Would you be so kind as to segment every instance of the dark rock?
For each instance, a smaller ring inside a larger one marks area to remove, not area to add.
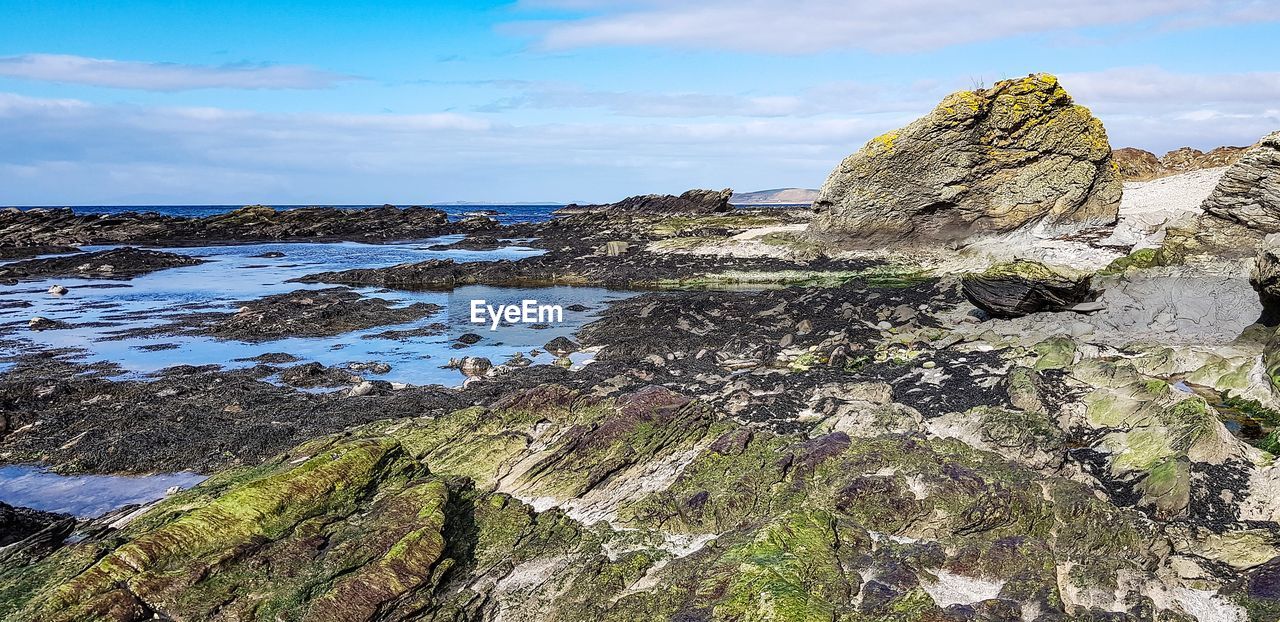
[[[1073,274],[1032,261],[1020,260],[993,266],[981,274],[969,274],[962,278],[963,294],[976,306],[994,317],[1003,318],[1017,317],[1043,311],[1062,311],[1096,297],[1092,289],[1090,276]]]
[[[1277,557],[1251,570],[1247,576],[1245,588],[1247,595],[1251,598],[1280,604],[1280,557]]]
[[[576,352],[581,349],[580,345],[567,337],[559,336],[544,345],[545,350],[555,356],[560,357]]]
[[[400,208],[389,205],[367,209],[348,209],[321,207],[280,210],[260,205],[251,205],[223,214],[199,218],[188,218],[151,213],[77,214],[68,208],[0,211],[0,248],[37,247],[55,247],[88,244],[134,244],[193,245],[230,242],[292,240],[324,241],[345,240],[373,242],[419,239],[494,227],[494,223],[449,223],[446,213],[438,209],[418,207]]]
[[[589,212],[630,212],[644,214],[673,214],[726,212],[732,209],[730,202],[733,193],[731,189],[717,191],[701,189],[692,189],[678,196],[653,194],[633,196],[611,204],[587,205],[571,204],[557,211],[556,214],[571,214]]]
[[[126,247],[117,249],[22,261],[0,266],[0,282],[10,282],[57,277],[72,277],[90,279],[127,279],[162,269],[202,264],[203,260],[188,256],[167,252]]]
[[[381,298],[367,297],[346,288],[337,287],[319,290],[298,290],[242,303],[243,307],[237,313],[195,317],[184,320],[195,325],[194,331],[222,338],[253,342],[300,336],[304,337],[327,336],[389,324],[402,324],[427,317],[439,311],[439,305],[424,303],[400,306]]]
[[[53,320],[39,316],[31,318],[28,322],[28,326],[29,330],[36,331],[53,330],[70,328],[70,326],[64,322]]]
[[[287,368],[280,373],[281,382],[294,387],[306,388],[338,386],[350,383],[352,376],[350,371],[325,366],[317,361]]]
[[[55,524],[71,518],[68,514],[48,512],[22,507],[15,507],[0,501],[0,547],[5,547],[23,540]]]

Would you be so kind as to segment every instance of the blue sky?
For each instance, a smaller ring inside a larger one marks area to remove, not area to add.
[[[946,93],[1037,71],[1056,72],[1071,93],[1103,119],[1114,145],[1154,150],[1250,143],[1280,126],[1280,73],[1273,43],[1280,39],[1280,3],[1268,0],[1048,0],[1011,6],[955,0],[701,0],[524,0],[516,2],[162,2],[118,0],[94,2],[0,1],[0,205],[244,203],[424,203],[450,201],[607,201],[638,193],[730,186],[742,190],[819,185],[838,161],[872,136],[923,115]]]

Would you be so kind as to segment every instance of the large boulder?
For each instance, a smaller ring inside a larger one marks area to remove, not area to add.
[[[1224,175],[1213,192],[1203,205],[1205,212],[1213,216],[1236,222],[1256,231],[1268,233],[1280,233],[1280,130],[1270,134],[1248,150]]]
[[[1114,223],[1117,217],[1122,188],[1103,125],[1085,108],[1075,104],[1053,75],[1037,74],[1024,78],[999,82],[989,89],[958,92],[946,97],[933,112],[905,127],[879,136],[842,162],[829,176],[815,202],[815,230],[883,239],[959,239],[973,234],[1005,232],[1042,223],[1059,232]]]

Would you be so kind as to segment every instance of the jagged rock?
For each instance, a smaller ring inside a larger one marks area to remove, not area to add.
[[[218,241],[232,241],[304,239],[310,241],[342,239],[376,241],[422,239],[444,234],[493,229],[498,225],[492,219],[473,220],[449,224],[446,212],[434,208],[385,206],[359,210],[325,207],[282,209],[252,204],[223,214],[197,218],[187,218],[154,213],[78,214],[69,208],[0,211],[0,255],[6,255],[5,248],[48,248],[47,252],[67,252],[58,246],[87,244],[156,243],[194,245]]]
[[[1017,317],[1043,311],[1063,311],[1089,299],[1093,296],[1090,276],[1032,261],[1020,260],[1012,262],[994,265],[982,273],[965,275],[962,279],[963,293],[972,303],[994,317],[1005,318]]]
[[[195,330],[220,338],[251,342],[264,341],[296,336],[327,336],[391,324],[402,324],[421,319],[440,311],[440,306],[429,303],[417,303],[401,306],[382,298],[364,296],[343,286],[318,290],[302,290],[266,296],[256,300],[248,301],[235,313],[219,314],[197,319]]]
[[[1159,161],[1164,174],[1174,174],[1207,168],[1213,168],[1230,166],[1236,163],[1248,149],[1244,147],[1224,146],[1213,149],[1208,153],[1189,147],[1183,147],[1166,153]]]
[[[581,349],[580,345],[567,337],[559,336],[544,345],[545,350],[553,355],[560,357],[576,352]]]
[[[731,210],[730,199],[733,193],[731,189],[727,188],[719,191],[700,189],[689,190],[678,196],[653,194],[633,196],[611,204],[586,205],[571,204],[556,211],[556,214],[568,214],[598,212],[653,214],[717,213]]]
[[[1093,593],[1127,603],[1155,579],[1164,555],[1159,528],[1131,509],[1117,508],[1086,483],[1031,469],[1020,459],[913,432],[860,438],[839,431],[808,438],[734,423],[667,387],[651,386],[603,402],[554,384],[507,394],[492,404],[431,416],[380,421],[305,443],[254,467],[231,469],[161,502],[106,538],[73,543],[26,567],[0,570],[0,616],[7,620],[142,622],[151,619],[275,619],[404,622],[415,620],[505,619],[614,621],[703,619],[740,620],[845,619],[949,619],[942,612],[975,611],[992,620],[1020,619],[1018,611],[1036,611],[1036,619],[1066,619]],[[1037,429],[1050,419],[1000,411],[977,431],[1008,453],[1058,451],[1058,439]],[[889,385],[867,385],[853,392],[880,403],[888,398]],[[1186,614],[1177,601],[1150,605],[1165,620]]]
[[[126,279],[164,269],[202,264],[205,260],[169,252],[125,247],[116,249],[21,261],[0,266],[0,282],[12,283],[21,280],[42,279],[52,277],[70,277],[90,279]],[[59,286],[50,287],[49,293],[55,293],[54,288]]]
[[[1162,172],[1160,160],[1155,154],[1144,150],[1130,147],[1113,150],[1113,160],[1116,164],[1117,170],[1123,179],[1130,181],[1146,181],[1160,177]]]
[[[1205,212],[1211,215],[1239,223],[1251,229],[1267,233],[1280,233],[1280,130],[1270,134],[1244,153],[1238,162],[1225,173],[1213,192],[1203,205]]]
[[[0,548],[6,547],[19,542],[55,524],[71,517],[66,514],[47,512],[21,507],[15,507],[0,501]]]
[[[1227,167],[1237,162],[1246,149],[1242,147],[1224,146],[1213,149],[1207,153],[1187,146],[1171,151],[1160,157],[1148,151],[1130,147],[1114,150],[1113,157],[1119,173],[1127,181],[1145,181],[1182,173],[1209,168]]]
[[[812,225],[815,230],[881,238],[959,239],[975,233],[1004,232],[1041,223],[1062,231],[1109,224],[1117,219],[1122,184],[1112,165],[1111,151],[1103,125],[1084,108],[1075,104],[1053,75],[1037,74],[1025,78],[998,82],[993,88],[951,94],[928,116],[870,141],[863,149],[845,159],[829,176],[813,206],[818,213]]]
[[[487,358],[483,357],[465,357],[458,363],[458,368],[467,378],[481,377],[488,373],[493,366],[491,361]]]
[[[65,323],[40,316],[32,317],[28,322],[28,329],[35,331],[39,331],[66,328],[67,326]]]

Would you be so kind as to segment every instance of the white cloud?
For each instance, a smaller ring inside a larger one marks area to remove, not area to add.
[[[518,109],[599,109],[618,116],[668,118],[727,117],[801,117],[828,114],[850,115],[877,112],[900,112],[918,107],[933,98],[920,99],[921,94],[934,88],[903,87],[894,92],[877,85],[843,82],[826,84],[792,93],[753,95],[730,93],[692,92],[657,92],[596,90],[569,83],[517,81],[489,81],[483,84],[518,91],[516,95],[500,99],[477,109],[481,112],[502,112]]]
[[[1078,102],[1090,107],[1104,122],[1113,145],[1137,146],[1159,152],[1187,145],[1203,148],[1226,144],[1247,145],[1280,127],[1280,114],[1275,108],[1275,102],[1280,100],[1280,72],[1190,73],[1172,72],[1159,67],[1127,67],[1087,73],[1064,74],[1060,76],[1064,86]]]
[[[1102,101],[1109,104],[1158,105],[1181,106],[1211,102],[1224,102],[1243,105],[1274,102],[1280,99],[1280,72],[1255,72],[1200,74],[1172,72],[1159,67],[1123,67],[1094,72],[1065,74],[1059,77],[1077,99]]]
[[[14,78],[115,88],[157,91],[180,91],[198,89],[323,89],[354,78],[302,66],[253,64],[234,64],[214,66],[111,60],[69,55],[43,54],[27,54],[18,56],[0,57],[0,76]]]
[[[1186,28],[1225,23],[1280,20],[1280,4],[1262,0],[1043,0],[1037,2],[1001,3],[964,0],[705,0],[697,2],[682,0],[526,0],[520,5],[531,10],[552,9],[584,12],[579,18],[522,21],[511,24],[514,30],[534,35],[544,49],[563,49],[599,46],[655,46],[694,49],[724,49],[751,52],[808,53],[840,49],[858,49],[879,52],[909,52],[1010,37],[1085,28],[1142,24],[1154,28]]]
[[[43,99],[0,93],[0,204],[194,203],[303,202],[340,203],[422,202],[456,200],[523,201],[532,200],[603,201],[643,192],[677,192],[690,187],[737,187],[746,191],[765,187],[817,186],[840,160],[873,136],[927,113],[948,90],[968,87],[968,78],[958,78],[950,84],[924,83],[895,87],[854,84],[820,85],[788,95],[653,94],[629,104],[630,93],[599,92],[567,85],[510,83],[522,105],[568,108],[568,115],[538,114],[565,122],[513,123],[509,114],[285,114],[211,108],[106,105],[66,99]],[[1158,152],[1186,145],[1204,149],[1224,144],[1246,145],[1280,126],[1280,78],[1271,73],[1183,74],[1156,68],[1123,68],[1062,76],[1064,87],[1105,121],[1113,146],[1138,146]],[[590,123],[574,112],[585,106],[613,113]]]
[[[610,200],[638,192],[679,191],[695,186],[817,184],[847,151],[879,130],[883,122],[857,118],[821,119],[765,118],[739,121],[509,124],[478,116],[451,114],[272,114],[215,109],[106,105],[0,95],[0,181],[0,204],[325,202],[330,203],[426,202],[436,200]]]

